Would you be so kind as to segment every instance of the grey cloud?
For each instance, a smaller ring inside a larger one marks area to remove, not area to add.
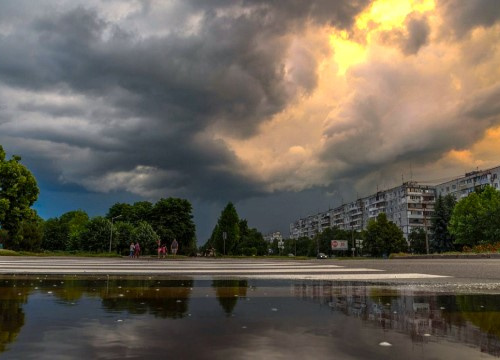
[[[115,173],[133,173],[138,165],[159,169],[157,178],[147,179],[147,185],[161,191],[168,189],[175,195],[181,194],[200,198],[237,200],[263,193],[262,184],[237,174],[241,166],[235,156],[222,142],[212,139],[206,131],[214,124],[225,131],[242,138],[251,136],[262,122],[284,109],[293,98],[284,71],[284,61],[291,42],[287,32],[301,31],[311,24],[322,25],[328,24],[346,29],[369,1],[270,1],[182,1],[169,3],[164,11],[158,3],[146,3],[136,12],[128,14],[121,22],[115,22],[101,11],[105,3],[75,4],[65,3],[56,11],[48,13],[33,6],[23,22],[23,27],[14,27],[0,38],[0,73],[1,85],[31,92],[34,102],[19,101],[12,119],[1,125],[2,141],[8,136],[15,152],[34,151],[28,156],[38,163],[50,162],[42,176],[46,179],[54,179],[53,171],[57,168],[64,180],[81,184],[85,178],[98,182]],[[311,92],[316,85],[315,60],[303,51],[301,61],[307,69],[295,69],[292,78],[298,91]],[[44,126],[42,119],[37,126],[19,133],[12,124],[30,114],[60,120],[60,124]],[[58,105],[42,99],[47,92],[83,97],[84,101],[73,106]],[[184,23],[192,16],[196,18],[192,30]],[[15,137],[23,139],[23,148],[15,145]],[[54,158],[55,149],[67,152]],[[36,145],[28,145],[29,139],[36,141]],[[54,7],[60,3],[46,1]],[[164,15],[173,22],[165,22]]]
[[[425,18],[420,19],[416,18],[410,18],[407,23],[408,36],[403,45],[402,49],[405,54],[416,54],[422,46],[424,46],[428,41],[430,30],[429,24]]]
[[[496,23],[500,20],[500,7],[497,0],[469,0],[465,1],[459,0],[440,0],[438,4],[444,17],[448,20],[448,24],[456,35],[460,37],[465,35],[470,30],[479,26],[489,27]]]

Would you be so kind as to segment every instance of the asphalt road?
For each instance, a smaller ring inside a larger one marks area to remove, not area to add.
[[[21,274],[70,274],[89,275],[96,274],[141,276],[145,275],[215,277],[238,277],[268,279],[351,281],[420,284],[424,286],[476,288],[483,289],[500,289],[500,259],[397,259],[375,260],[368,259],[352,260],[328,259],[323,260],[263,259],[216,259],[198,258],[179,260],[159,260],[155,258],[145,258],[139,259],[117,258],[9,257],[0,257],[0,274],[6,275]]]

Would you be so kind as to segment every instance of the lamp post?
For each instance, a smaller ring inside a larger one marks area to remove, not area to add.
[[[111,221],[110,238],[109,247],[109,251],[107,252],[111,253],[112,238],[113,230],[113,221],[118,218],[122,217],[122,215],[119,215],[115,217],[112,217]]]

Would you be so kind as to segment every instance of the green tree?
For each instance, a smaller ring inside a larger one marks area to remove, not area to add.
[[[40,251],[43,237],[43,220],[37,216],[29,219],[25,219],[21,221],[16,232],[14,236],[11,236],[11,243],[7,246],[14,250],[22,250],[35,252]]]
[[[131,234],[132,240],[133,241],[140,244],[141,252],[143,254],[152,254],[156,253],[157,249],[157,245],[159,238],[157,234],[154,230],[147,222],[143,221],[138,224],[133,230]]]
[[[148,222],[151,226],[154,220],[153,218],[154,208],[152,203],[148,201],[141,201],[133,204],[132,208],[132,212],[130,221],[134,224],[138,224],[140,222]]]
[[[114,228],[113,229],[113,238],[112,251],[115,251],[123,255],[129,255],[130,244],[133,240],[132,234],[134,229],[133,225],[127,222],[120,222],[113,223]]]
[[[262,256],[268,254],[268,244],[264,239],[261,233],[254,228],[249,228],[248,225],[247,220],[243,219],[239,221],[240,239],[236,249],[236,254],[250,256],[257,255]]]
[[[434,208],[434,214],[431,220],[431,230],[432,234],[430,247],[431,247],[433,251],[442,252],[450,251],[454,249],[454,239],[448,230],[448,226],[456,201],[453,195],[449,194],[444,197],[440,195],[436,200]]]
[[[295,239],[294,249],[294,251],[296,246],[296,255],[299,256],[308,256],[308,254],[310,247],[314,245],[313,241],[308,237],[301,237],[296,240]]]
[[[62,249],[71,250],[77,250],[81,248],[81,237],[86,228],[86,226],[90,220],[88,215],[85,211],[81,210],[74,210],[61,215],[60,219],[61,225],[63,229],[66,233],[66,247]]]
[[[229,202],[221,213],[221,214],[209,240],[219,254],[231,255],[236,254],[237,249],[240,239],[240,220],[236,210],[233,204]],[[224,232],[226,237],[224,238]]]
[[[85,230],[81,233],[81,250],[92,252],[107,252],[109,248],[110,233],[111,229],[111,224],[109,220],[104,217],[99,216],[91,219],[85,226]]]
[[[135,222],[136,218],[134,214],[133,207],[132,205],[125,203],[115,203],[115,204],[111,206],[111,207],[105,217],[111,221],[112,218],[120,217],[115,221],[127,222],[131,223]]]
[[[160,237],[163,242],[170,246],[174,238],[179,242],[179,254],[190,255],[196,253],[196,248],[195,225],[193,221],[192,206],[188,200],[176,198],[169,198],[165,199],[161,199],[153,206],[151,215],[153,228]]]
[[[8,231],[11,237],[16,234],[21,221],[26,220],[34,220],[36,213],[30,208],[38,198],[39,190],[35,177],[32,174],[25,166],[20,163],[21,158],[18,156],[13,156],[10,160],[6,160],[6,153],[0,144],[0,227]]]
[[[458,201],[453,211],[449,224],[449,231],[455,238],[455,244],[472,246],[480,244],[485,244],[497,242],[500,238],[500,193],[490,186],[483,188]]]
[[[409,246],[411,252],[417,254],[426,254],[427,252],[426,237],[425,230],[421,228],[416,229],[414,227],[408,236]]]
[[[44,231],[41,248],[45,250],[49,250],[51,251],[58,250],[65,250],[67,246],[67,231],[64,231],[63,227],[59,218],[51,218],[46,220],[44,224]]]
[[[369,221],[365,235],[364,246],[364,250],[373,256],[390,255],[388,254],[407,251],[408,246],[402,232],[394,222],[389,222],[385,213],[380,213],[377,218]]]
[[[77,210],[65,213],[58,218],[52,218],[47,220],[44,225],[44,234],[42,244],[42,248],[46,250],[64,251],[67,250],[82,250],[82,240],[81,238],[84,231],[86,231],[86,226],[89,221],[89,218],[86,212],[82,210]]]

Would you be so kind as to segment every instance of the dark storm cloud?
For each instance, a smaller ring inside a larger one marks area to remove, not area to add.
[[[221,131],[243,138],[253,135],[260,124],[282,110],[297,94],[311,92],[316,85],[315,61],[313,57],[303,56],[304,67],[293,74],[294,84],[287,82],[284,71],[285,58],[290,44],[288,32],[301,31],[311,24],[349,28],[355,15],[365,7],[368,1],[210,1],[181,1],[165,11],[156,4],[144,2],[141,9],[119,23],[107,18],[100,7],[103,3],[76,6],[68,5],[52,12],[30,9],[21,27],[11,26],[0,38],[0,85],[31,92],[28,97],[42,97],[35,101],[19,101],[10,122],[3,129],[15,151],[19,152],[21,145],[16,146],[15,137],[37,140],[37,146],[24,142],[22,152],[34,151],[28,156],[37,162],[52,161],[45,171],[54,171],[59,165],[60,179],[82,184],[90,189],[114,189],[98,182],[115,181],[120,185],[136,172],[146,171],[148,176],[137,188],[147,187],[182,195],[213,199],[226,198],[236,200],[264,192],[260,184],[238,174],[241,165],[226,145],[208,134],[206,130],[215,125]],[[45,99],[47,93],[64,97],[75,96],[80,100],[71,105]],[[22,11],[9,1],[10,13],[22,18]],[[173,23],[163,23],[154,14],[162,11]],[[191,16],[195,17],[193,29],[182,28]],[[56,146],[65,153],[53,158],[54,150],[43,149]],[[143,33],[133,24],[151,28]],[[123,185],[129,192],[135,189]],[[51,172],[46,178],[55,178]]]
[[[438,5],[442,10],[443,16],[448,20],[448,24],[457,36],[463,36],[470,30],[479,26],[489,27],[496,23],[500,20],[500,8],[498,0],[469,0],[465,1],[459,0],[440,0]]]
[[[410,18],[407,23],[408,36],[405,40],[403,44],[402,49],[405,54],[416,54],[422,46],[424,46],[428,41],[430,30],[429,24],[425,18]]]

